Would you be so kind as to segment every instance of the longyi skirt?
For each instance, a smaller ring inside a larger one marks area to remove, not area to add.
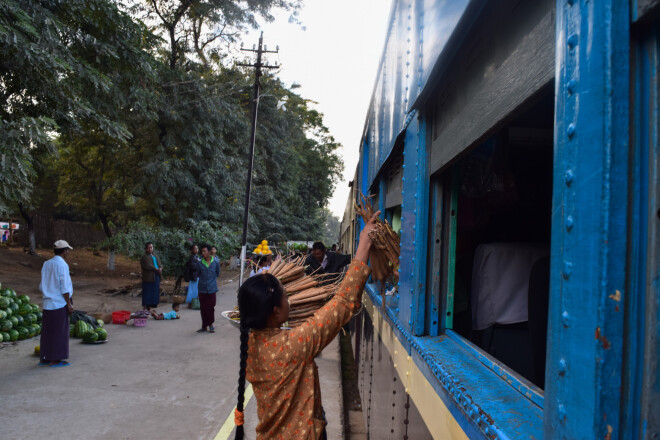
[[[159,286],[160,282],[160,278],[158,274],[155,277],[155,282],[142,282],[142,305],[149,307],[157,307],[159,303],[160,290]]]

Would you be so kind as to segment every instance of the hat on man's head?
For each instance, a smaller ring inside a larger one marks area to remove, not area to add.
[[[59,240],[54,243],[54,248],[57,249],[63,249],[67,248],[70,249],[74,249],[64,240]]]

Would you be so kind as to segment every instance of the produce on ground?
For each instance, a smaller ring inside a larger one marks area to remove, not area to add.
[[[28,295],[17,295],[13,289],[7,288],[0,288],[0,342],[13,342],[26,339],[31,338],[41,333],[42,313],[38,305],[30,303],[30,299]]]

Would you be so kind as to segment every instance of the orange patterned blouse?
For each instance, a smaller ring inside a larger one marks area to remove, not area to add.
[[[334,297],[311,317],[298,327],[293,329],[274,329],[252,330],[249,340],[246,378],[252,384],[257,401],[259,423],[256,429],[258,440],[272,439],[291,440],[298,439],[315,440],[319,439],[326,423],[322,420],[321,397],[317,367],[314,361],[315,356],[332,341],[342,327],[360,307],[361,297],[370,269],[365,263],[354,259]]]

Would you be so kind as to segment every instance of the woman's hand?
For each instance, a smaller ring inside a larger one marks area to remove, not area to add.
[[[372,243],[371,239],[368,234],[372,231],[375,225],[377,219],[380,214],[380,211],[376,211],[365,225],[360,234],[358,247],[355,255],[355,259],[359,260],[365,263],[368,263],[370,250]]]

